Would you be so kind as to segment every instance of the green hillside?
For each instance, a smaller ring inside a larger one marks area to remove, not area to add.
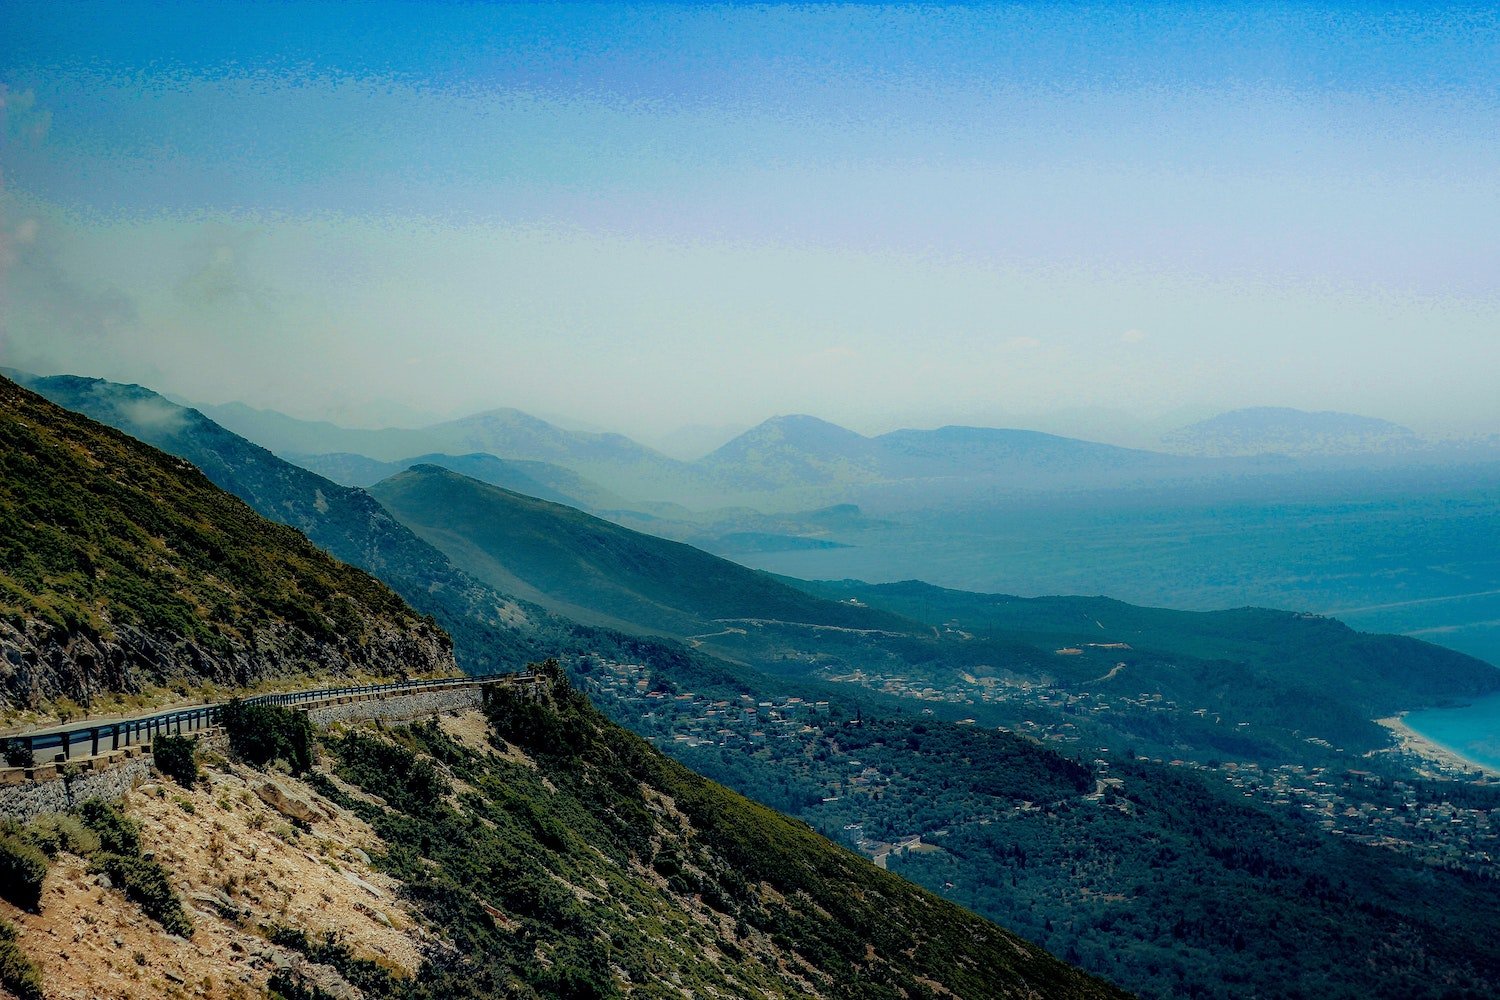
[[[1198,706],[1258,725],[1321,736],[1361,750],[1386,745],[1387,735],[1369,720],[1406,710],[1467,699],[1500,690],[1500,670],[1465,654],[1408,637],[1360,633],[1329,617],[1260,608],[1199,612],[1140,607],[1103,597],[1018,597],[950,590],[915,581],[874,586],[857,581],[809,582],[778,578],[807,592],[835,600],[856,600],[970,638],[949,644],[946,658],[931,662],[973,670],[978,664],[1004,662],[1053,677],[1070,690],[1154,691],[1187,707]],[[1034,655],[1017,654],[1016,643],[1033,647]]]
[[[132,691],[173,680],[245,684],[271,675],[364,672],[388,674],[453,668],[450,641],[433,622],[418,616],[381,582],[326,555],[294,529],[268,522],[182,461],[53,404],[8,380],[0,380],[0,612],[6,625],[3,694],[7,708],[32,707],[62,696],[81,701],[103,691]]]
[[[757,627],[748,620],[862,630],[909,631],[915,626],[897,616],[811,597],[768,576],[686,545],[633,531],[573,509],[503,490],[434,466],[419,466],[377,484],[370,492],[399,518],[469,572],[492,585],[579,620],[621,628],[684,637]]]
[[[718,678],[687,665],[661,671],[637,663],[597,661],[579,665],[580,682],[595,703],[694,770],[789,814],[911,879],[1142,997],[1293,1000],[1314,996],[1342,1000],[1480,1000],[1500,985],[1500,943],[1490,931],[1500,910],[1500,884],[1491,876],[1494,841],[1456,818],[1455,805],[1484,830],[1500,805],[1500,785],[1475,781],[1420,781],[1398,761],[1346,756],[1342,766],[1237,767],[1235,772],[1172,765],[1082,739],[1038,740],[981,726],[943,721],[980,712],[979,704],[898,701],[840,684],[818,690],[783,679]],[[1306,794],[1248,797],[1247,774],[1296,775]],[[1330,834],[1330,813],[1351,807],[1367,817]],[[810,697],[829,699],[814,711]]]
[[[422,913],[463,958],[450,966],[430,962],[416,984],[374,983],[373,996],[720,996],[882,998],[1116,997],[1124,994],[1059,962],[1040,949],[816,836],[808,828],[695,775],[600,716],[556,671],[543,671],[554,680],[541,700],[497,689],[486,709],[496,740],[489,751],[456,742],[435,725],[391,731],[383,737],[357,732],[328,741],[337,777],[379,800],[352,796],[326,782],[325,793],[363,818],[392,847],[380,865],[404,882]]]
[[[436,465],[487,483],[530,496],[585,509],[609,509],[626,507],[627,501],[568,469],[545,462],[502,459],[484,452],[459,455],[428,453],[391,462],[381,462],[355,454],[290,455],[289,459],[296,464],[345,485],[366,488],[416,465]]]
[[[58,404],[79,412],[194,464],[216,485],[244,501],[265,518],[295,527],[332,556],[376,575],[419,611],[432,616],[452,637],[458,662],[471,673],[506,669],[543,653],[530,639],[538,625],[530,611],[455,568],[444,555],[412,533],[363,490],[346,487],[287,462],[212,421],[197,410],[179,406],[147,388],[73,376],[30,378],[27,386]]]

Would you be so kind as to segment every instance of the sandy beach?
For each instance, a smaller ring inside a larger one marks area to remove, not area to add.
[[[1378,724],[1391,730],[1400,749],[1424,759],[1431,763],[1436,771],[1442,774],[1479,771],[1491,777],[1500,778],[1500,771],[1470,759],[1434,742],[1409,727],[1404,720],[1406,712],[1395,716],[1374,720]]]

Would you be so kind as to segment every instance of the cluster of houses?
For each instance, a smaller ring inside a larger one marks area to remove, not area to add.
[[[828,701],[809,701],[796,696],[763,701],[745,693],[734,698],[712,698],[689,691],[671,691],[657,684],[645,665],[594,659],[589,681],[598,691],[639,710],[643,720],[661,719],[670,723],[671,740],[693,747],[708,745],[727,747],[759,744],[774,739],[788,739],[814,731],[829,714]]]

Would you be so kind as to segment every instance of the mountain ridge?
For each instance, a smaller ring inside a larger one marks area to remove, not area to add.
[[[146,388],[72,376],[51,376],[32,380],[32,388],[60,405],[69,407],[195,464],[214,484],[245,501],[261,515],[295,528],[336,557],[383,578],[418,610],[433,615],[453,637],[460,662],[471,672],[497,671],[515,658],[537,653],[517,632],[533,613],[455,569],[445,556],[410,532],[364,490],[345,487],[285,461],[217,424],[199,411],[178,406]]]
[[[909,628],[912,624],[890,616],[805,596],[767,576],[687,545],[636,532],[577,510],[492,486],[437,466],[417,466],[372,487],[372,494],[416,531],[472,573],[502,589],[516,591],[561,613],[632,630],[654,630],[680,638],[722,630],[726,619],[764,617],[844,628]]]
[[[139,694],[167,684],[244,686],[269,678],[314,673],[338,676],[360,671],[383,676],[455,671],[450,639],[429,619],[420,618],[383,584],[364,572],[341,564],[289,528],[264,520],[239,500],[218,489],[197,468],[102,424],[58,406],[6,379],[0,382],[0,519],[0,598],[5,620],[0,630],[0,693],[7,709],[36,709],[64,698],[87,705],[99,694]]]
[[[1409,451],[1420,447],[1423,442],[1411,429],[1383,419],[1336,411],[1308,411],[1287,407],[1248,407],[1222,413],[1163,435],[1162,444],[1180,454],[1219,457],[1243,457],[1278,454],[1300,457],[1375,454]]]

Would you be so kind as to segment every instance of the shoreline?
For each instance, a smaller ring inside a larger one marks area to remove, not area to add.
[[[1440,771],[1467,773],[1477,771],[1491,779],[1500,778],[1500,769],[1471,759],[1430,739],[1409,726],[1405,721],[1406,711],[1394,716],[1373,721],[1391,731],[1399,749],[1416,756],[1436,766]]]

